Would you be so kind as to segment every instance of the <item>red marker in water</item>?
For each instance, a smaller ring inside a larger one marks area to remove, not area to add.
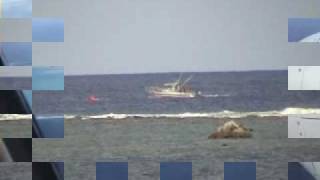
[[[98,100],[100,99],[95,96],[94,95],[91,95],[88,97],[88,101],[91,103],[96,103],[98,101],[100,101]]]

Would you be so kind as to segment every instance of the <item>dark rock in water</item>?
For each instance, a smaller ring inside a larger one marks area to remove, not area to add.
[[[222,126],[218,127],[217,131],[211,134],[208,138],[210,139],[214,139],[231,138],[249,138],[252,136],[251,131],[253,130],[245,127],[241,124],[234,121],[228,121]]]

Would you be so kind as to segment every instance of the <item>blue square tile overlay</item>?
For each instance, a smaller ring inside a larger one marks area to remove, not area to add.
[[[190,162],[161,162],[160,165],[160,179],[163,180],[192,180],[192,163]]]
[[[32,90],[64,90],[64,72],[63,67],[33,67],[32,70]]]
[[[315,33],[320,32],[320,18],[318,19],[300,18],[289,18],[288,21],[288,41],[291,42],[298,42],[304,38]]]
[[[64,40],[64,20],[60,18],[33,18],[32,21],[32,41],[35,42],[63,42]]]
[[[1,0],[2,2],[2,16],[5,18],[31,18],[32,16],[32,0]]]
[[[97,162],[96,165],[96,180],[128,180],[128,163],[126,162]]]
[[[34,116],[33,117],[33,121],[36,121],[36,123],[38,126],[41,134],[43,138],[64,138],[64,116],[46,116],[36,115]]]
[[[56,167],[58,173],[59,179],[59,180],[63,180],[64,178],[64,162],[55,162],[54,164]]]
[[[1,44],[0,42],[0,47],[1,57],[6,65],[11,66],[31,66],[32,64],[32,43],[30,42],[2,42]]]
[[[298,162],[289,162],[288,165],[288,180],[316,180],[302,165]]]
[[[256,163],[254,162],[225,162],[224,165],[224,180],[256,180]]]

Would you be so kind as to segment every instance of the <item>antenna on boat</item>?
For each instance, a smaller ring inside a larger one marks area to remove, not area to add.
[[[183,74],[181,73],[180,72],[179,77],[177,81],[179,84],[181,82]]]
[[[183,86],[193,78],[193,75],[189,76],[182,84],[182,86]]]

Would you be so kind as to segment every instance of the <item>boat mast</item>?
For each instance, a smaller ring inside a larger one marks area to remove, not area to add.
[[[190,76],[180,85],[183,86],[193,78],[193,75]]]

